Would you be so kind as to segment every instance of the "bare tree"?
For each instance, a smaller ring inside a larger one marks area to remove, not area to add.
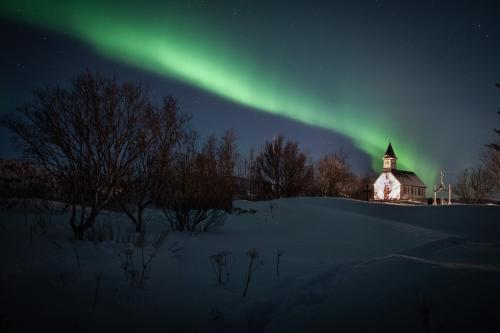
[[[3,120],[3,125],[12,131],[26,155],[37,163],[56,179],[64,200],[71,208],[70,223],[76,239],[82,239],[85,232],[94,225],[97,216],[114,198],[115,193],[120,189],[122,180],[140,154],[142,146],[150,144],[147,139],[141,140],[136,139],[146,136],[141,125],[144,113],[152,109],[146,93],[142,87],[131,83],[118,83],[115,78],[111,79],[87,71],[76,77],[69,88],[47,87],[34,91],[35,101],[19,109],[21,117],[10,116]]]
[[[498,192],[500,191],[500,151],[493,148],[489,148],[482,154],[481,158],[485,169],[490,179],[494,189]]]
[[[340,151],[326,155],[317,162],[316,167],[316,176],[315,178],[322,196],[343,197],[350,197],[352,192],[354,191],[355,181],[355,176],[350,169],[349,165],[347,163],[347,154],[340,150]]]
[[[362,175],[357,175],[353,185],[353,189],[350,196],[351,198],[360,200],[369,201],[373,196],[373,183],[376,177],[373,173]]]
[[[480,167],[474,168],[466,169],[459,174],[457,181],[454,187],[455,191],[459,198],[465,202],[470,203],[483,203],[490,193],[492,189],[491,180],[487,171],[481,166],[478,166]]]
[[[282,135],[278,135],[271,141],[266,142],[262,151],[256,156],[255,161],[252,166],[253,182],[259,185],[261,189],[269,189],[272,198],[297,196],[305,193],[306,189],[311,185],[313,177],[313,168],[307,155],[299,150],[298,143],[287,140]]]
[[[140,147],[139,158],[130,165],[130,170],[126,173],[120,189],[116,194],[118,202],[124,213],[128,216],[135,226],[137,232],[142,232],[144,225],[144,210],[154,202],[155,197],[159,197],[167,184],[165,174],[167,173],[173,158],[173,152],[178,144],[182,141],[185,134],[188,117],[179,113],[177,109],[177,103],[174,98],[170,97],[165,99],[161,108],[150,108],[145,112],[143,122],[143,135],[136,138]]]
[[[228,130],[223,135],[217,147],[216,153],[217,161],[217,178],[219,183],[217,187],[220,200],[225,203],[224,210],[232,210],[232,202],[236,189],[236,183],[235,178],[237,163],[239,156],[236,144],[236,133],[232,130]]]
[[[272,185],[260,171],[255,150],[252,148],[242,162],[243,163],[240,174],[238,178],[239,194],[242,199],[257,200],[273,199]]]
[[[484,166],[490,177],[492,181],[496,191],[500,191],[500,142],[497,137],[496,141],[486,145],[486,151],[482,154],[481,158]],[[500,134],[500,129],[495,128],[494,131],[498,137]],[[500,84],[496,83],[496,87],[500,90]],[[497,111],[498,115],[500,115],[500,111]]]

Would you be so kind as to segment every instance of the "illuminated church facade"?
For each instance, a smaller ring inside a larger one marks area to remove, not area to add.
[[[424,200],[426,193],[426,186],[420,178],[412,171],[398,170],[397,167],[397,158],[392,147],[390,142],[383,157],[383,167],[382,172],[373,184],[374,191],[374,195],[373,199],[378,201],[387,200]]]

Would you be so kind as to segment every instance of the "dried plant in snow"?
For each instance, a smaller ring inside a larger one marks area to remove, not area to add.
[[[134,259],[134,250],[130,247],[125,250],[125,258],[121,265],[123,271],[126,279],[132,287],[142,288],[145,282],[148,278],[148,274],[151,269],[153,260],[156,256],[159,250],[167,238],[168,232],[163,232],[151,244],[147,243],[144,235],[144,242],[140,248],[139,259],[137,265]]]
[[[283,251],[279,249],[277,251],[276,271],[276,274],[279,278],[280,272],[279,268],[280,266],[280,261],[282,254],[283,256]]]
[[[274,219],[273,211],[274,207],[274,206],[271,202],[269,205],[270,214],[272,219]]]
[[[97,304],[97,300],[98,296],[99,288],[101,281],[102,280],[104,276],[103,273],[98,273],[96,276],[96,286],[94,296],[93,305],[92,307],[94,310]]]
[[[242,296],[242,297],[246,297],[246,296],[251,279],[251,278],[253,274],[259,266],[255,265],[255,261],[259,256],[259,254],[255,248],[251,248],[253,249],[248,250],[246,254],[246,255],[250,257],[250,261],[248,269],[246,281],[244,290]],[[260,264],[262,265],[263,263],[261,260]]]
[[[216,275],[218,280],[218,284],[222,284],[229,281],[230,270],[229,267],[228,258],[231,253],[226,251],[222,251],[209,257],[211,265]]]
[[[417,309],[421,317],[424,328],[424,333],[429,333],[430,331],[430,323],[431,303],[431,299],[428,297],[419,293],[418,290],[415,290],[416,302]]]

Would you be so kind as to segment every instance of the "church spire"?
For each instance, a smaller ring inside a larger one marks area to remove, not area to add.
[[[397,158],[395,154],[391,143],[390,142],[383,157],[383,167],[384,171],[389,171],[397,168],[396,164],[397,160]]]
[[[393,149],[392,146],[391,142],[390,142],[385,153],[384,157],[386,156],[394,158],[398,159],[396,158],[398,157],[396,157]]]

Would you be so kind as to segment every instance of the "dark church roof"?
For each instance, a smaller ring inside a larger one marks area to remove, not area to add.
[[[391,143],[389,143],[389,144],[386,151],[384,156],[388,156],[392,158],[397,158],[392,147]]]
[[[423,182],[414,172],[402,170],[392,169],[390,172],[395,176],[398,181],[404,185],[408,185],[420,187],[426,187],[426,186]]]

